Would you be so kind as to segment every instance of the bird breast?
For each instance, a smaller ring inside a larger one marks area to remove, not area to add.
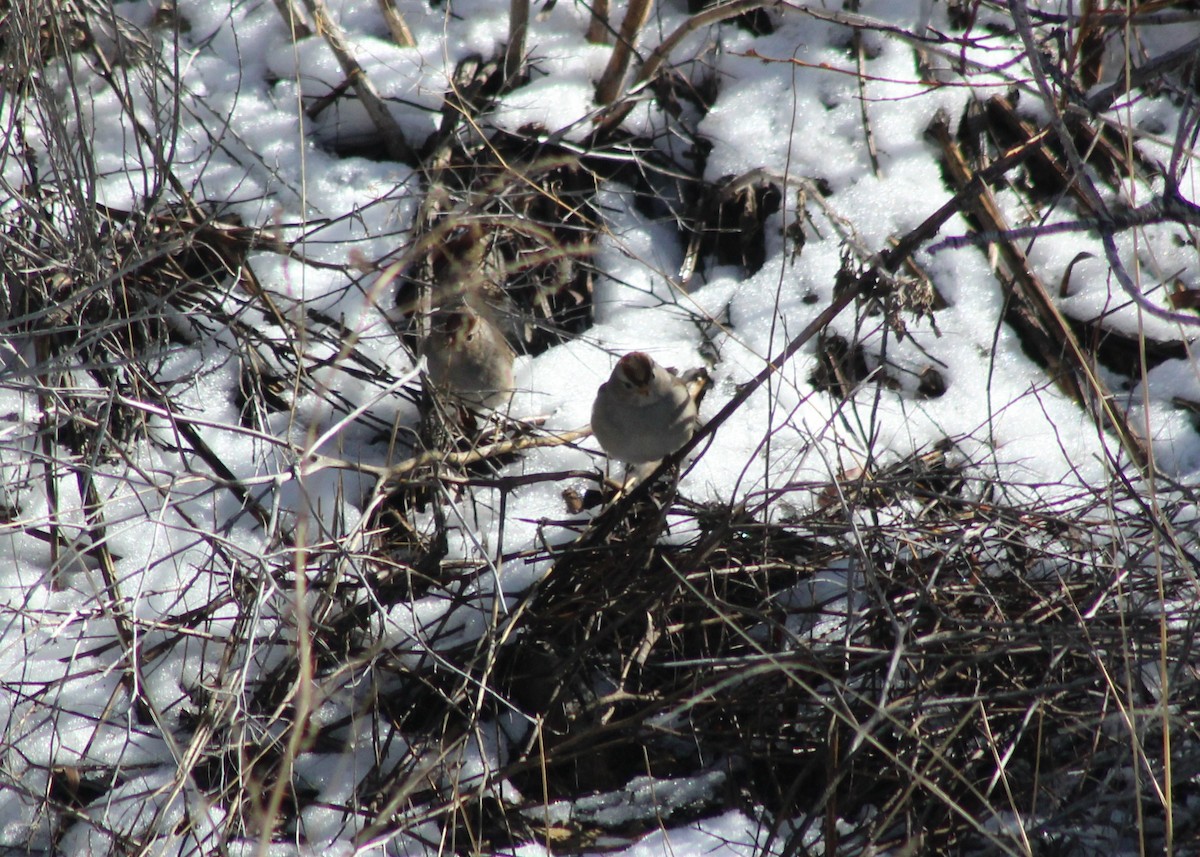
[[[648,397],[624,390],[619,384],[608,382],[603,386],[592,412],[592,427],[597,440],[611,457],[630,463],[640,463],[658,460],[680,448],[691,438],[696,426],[696,409],[687,390],[682,384],[673,386],[665,396],[652,389]]]

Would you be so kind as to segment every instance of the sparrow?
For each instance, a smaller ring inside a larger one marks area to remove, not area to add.
[[[620,358],[609,379],[599,387],[592,409],[591,424],[594,435],[608,456],[632,465],[654,462],[677,450],[690,440],[698,425],[696,398],[686,382],[642,352],[632,352]],[[698,370],[700,376],[708,377],[702,370]]]
[[[438,310],[434,315],[430,331],[421,348],[426,359],[428,376],[435,387],[445,395],[466,407],[480,409],[501,409],[507,405],[514,391],[513,363],[516,355],[498,328],[482,315],[464,304],[454,308]]]

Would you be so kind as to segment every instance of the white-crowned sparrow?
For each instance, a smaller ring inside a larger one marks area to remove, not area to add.
[[[691,438],[697,428],[697,408],[695,399],[687,383],[642,352],[630,352],[619,360],[608,381],[600,386],[593,404],[591,422],[594,435],[609,456],[632,465],[654,462],[677,450]]]
[[[513,364],[515,353],[495,325],[465,304],[451,309],[438,310],[432,320],[431,329],[422,346],[422,353],[426,356],[429,379],[444,394],[467,407],[501,409],[509,402],[514,390]]]

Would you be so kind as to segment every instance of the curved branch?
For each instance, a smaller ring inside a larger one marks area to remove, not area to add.
[[[672,52],[683,39],[700,28],[758,9],[782,4],[783,0],[735,0],[734,2],[709,9],[694,15],[662,41],[649,55],[642,65],[629,90],[629,95],[640,86],[650,81]],[[619,126],[633,108],[635,102],[627,100],[610,112],[601,120],[597,129],[597,136],[603,136]],[[617,56],[617,51],[625,42],[626,27],[623,23],[620,39],[610,62],[610,69]],[[600,84],[597,88],[597,103],[607,105],[615,101],[617,92],[612,92],[608,101],[602,100]],[[605,77],[610,73],[606,68]],[[626,22],[632,13],[632,8]]]

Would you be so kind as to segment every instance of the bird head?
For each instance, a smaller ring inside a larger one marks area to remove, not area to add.
[[[647,354],[640,352],[632,352],[621,357],[613,373],[613,378],[620,384],[620,388],[629,395],[644,398],[649,396],[654,375],[655,363]]]
[[[433,328],[434,333],[441,336],[446,342],[460,347],[475,337],[480,319],[466,307],[442,312],[435,317]]]

